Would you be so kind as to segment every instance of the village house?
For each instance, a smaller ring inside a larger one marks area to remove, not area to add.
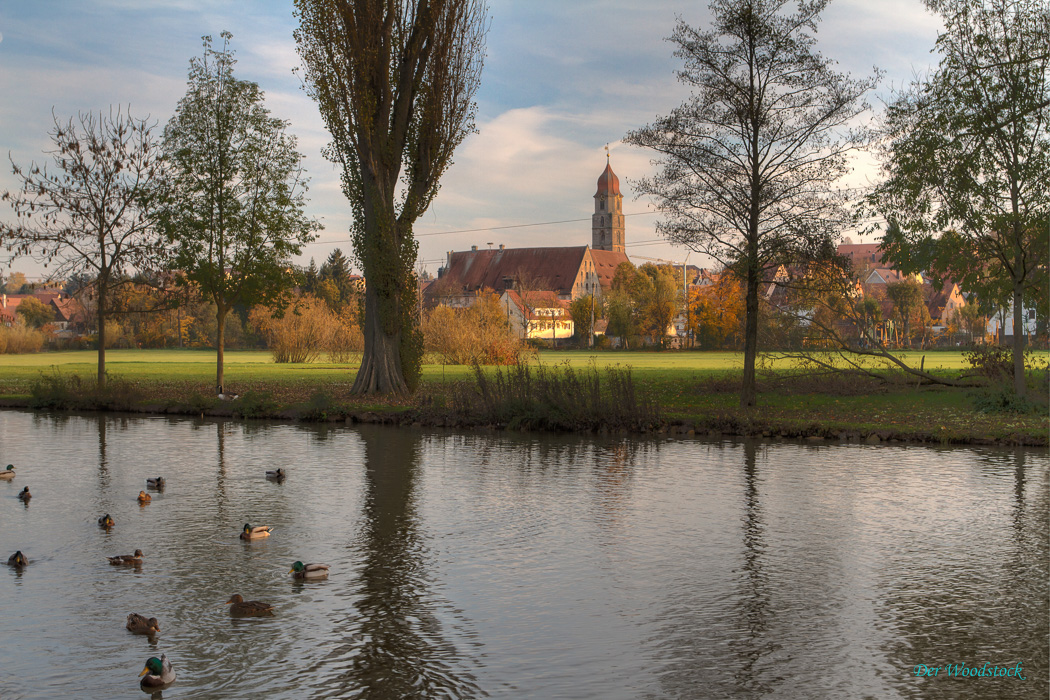
[[[32,297],[51,307],[54,313],[54,320],[50,323],[56,331],[68,331],[81,330],[86,322],[86,311],[80,302],[64,292],[48,289],[44,289],[28,294],[0,294],[0,324],[11,326],[16,322],[18,306],[27,298]]]

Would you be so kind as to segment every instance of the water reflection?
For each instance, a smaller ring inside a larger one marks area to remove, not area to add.
[[[420,439],[416,433],[394,436],[389,432],[365,427],[360,430],[365,449],[365,517],[361,531],[350,547],[360,552],[363,561],[356,581],[351,589],[354,600],[352,614],[336,622],[338,628],[351,630],[331,655],[350,664],[338,678],[340,688],[359,692],[361,697],[388,698],[473,697],[481,694],[473,676],[462,669],[461,653],[443,635],[442,625],[435,613],[435,599],[427,567],[427,550],[417,509],[416,490],[419,477]]]
[[[1050,511],[1050,462],[1045,451],[667,440],[643,441],[413,430],[105,417],[54,417],[0,411],[0,450],[24,471],[0,488],[8,508],[0,513],[0,552],[25,551],[33,563],[0,579],[0,597],[16,614],[0,616],[0,655],[0,697],[127,697],[144,654],[171,656],[181,675],[171,697],[452,697],[695,698],[820,697],[943,698],[1046,698]],[[1023,662],[1028,681],[917,679],[910,672],[915,664]],[[234,622],[222,604],[233,592],[275,604],[275,617]],[[158,616],[165,631],[150,643],[126,632],[126,614],[133,611]],[[329,580],[297,583],[286,572],[295,559],[332,564]],[[146,476],[168,475],[168,488],[145,510],[133,501]],[[109,567],[104,557],[141,547],[148,555],[141,569]],[[247,544],[236,538],[244,521],[275,526],[275,536]],[[28,511],[14,506],[15,494],[27,482],[37,497]],[[265,470],[281,466],[289,472],[282,486],[265,480]],[[118,521],[111,533],[100,530],[95,519],[107,510]]]

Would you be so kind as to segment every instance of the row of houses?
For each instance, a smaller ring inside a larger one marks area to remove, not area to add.
[[[53,310],[54,317],[52,324],[56,331],[65,332],[82,331],[87,320],[87,312],[77,299],[62,291],[45,289],[26,294],[0,294],[0,324],[10,326],[16,322],[18,308],[27,298],[35,298]]]

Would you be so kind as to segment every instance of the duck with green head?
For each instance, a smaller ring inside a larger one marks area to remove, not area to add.
[[[298,580],[305,580],[327,578],[329,571],[329,565],[315,563],[311,564],[304,564],[300,561],[296,561],[289,572]]]
[[[266,470],[266,477],[268,480],[281,482],[285,479],[286,475],[282,468],[278,468],[275,470]]]
[[[166,484],[164,477],[156,477],[152,478],[146,478],[147,487],[152,489],[159,490],[163,490]]]
[[[18,568],[22,568],[28,565],[29,561],[20,550],[14,553],[7,561],[8,565]]]
[[[0,471],[0,479],[5,480],[9,480],[15,478],[15,470],[14,465],[10,464],[2,471]]]
[[[253,527],[248,523],[245,524],[239,536],[241,540],[249,540],[269,536],[272,530],[272,526],[257,526]]]
[[[18,495],[18,498],[24,502],[28,502],[32,497],[27,485]]]
[[[166,686],[176,680],[176,675],[170,661],[167,660],[166,655],[162,654],[161,658],[152,657],[148,659],[142,672],[138,675],[143,678],[140,682],[141,686],[154,687]]]

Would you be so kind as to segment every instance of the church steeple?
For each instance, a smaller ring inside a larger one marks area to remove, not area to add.
[[[624,216],[622,212],[622,196],[620,192],[618,178],[612,170],[607,145],[607,166],[597,182],[594,213],[592,217],[592,248],[596,250],[616,251],[625,253],[625,231]]]

